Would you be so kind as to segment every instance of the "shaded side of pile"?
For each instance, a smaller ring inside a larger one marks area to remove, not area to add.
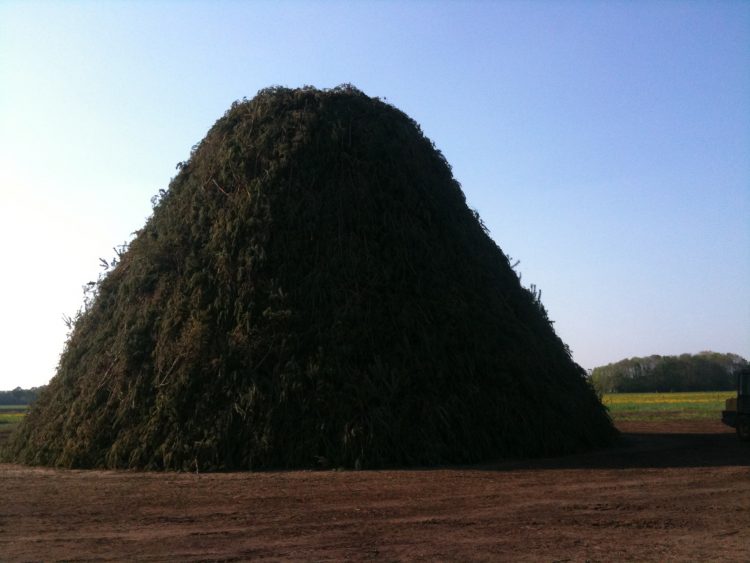
[[[470,208],[446,161],[409,117],[389,105],[347,86],[331,90],[271,88],[251,100],[235,103],[194,150],[115,269],[100,284],[94,304],[78,319],[52,381],[17,433],[6,454],[20,462],[57,466],[199,470],[334,466],[359,467],[476,462],[500,457],[560,454],[607,444],[615,434],[609,417],[551,325],[540,302],[519,283],[517,275]]]

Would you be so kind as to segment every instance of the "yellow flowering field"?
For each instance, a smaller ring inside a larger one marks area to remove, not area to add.
[[[643,420],[651,420],[661,418],[677,419],[720,418],[726,399],[736,396],[735,391],[707,392],[649,393],[617,393],[605,394],[602,399],[605,406],[609,408],[611,414],[614,419]]]
[[[25,415],[27,408],[26,406],[15,406],[0,405],[0,449],[8,438],[11,432],[21,421]]]
[[[0,424],[15,424],[20,422],[25,415],[25,413],[21,412],[11,412],[9,413],[0,411]]]

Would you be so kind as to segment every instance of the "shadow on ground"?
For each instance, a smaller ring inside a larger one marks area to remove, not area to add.
[[[481,469],[500,471],[521,470],[578,469],[683,468],[741,466],[750,466],[750,443],[740,441],[734,432],[728,431],[695,432],[691,431],[675,432],[674,422],[667,431],[658,432],[659,423],[651,422],[635,426],[649,426],[640,431],[624,431],[613,447],[583,454],[541,459],[503,462],[483,465]]]

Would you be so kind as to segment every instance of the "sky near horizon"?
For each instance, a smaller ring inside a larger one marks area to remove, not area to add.
[[[176,174],[175,167],[233,102],[270,85],[331,87],[350,82],[369,95],[383,98],[412,117],[447,158],[472,207],[478,210],[498,245],[519,264],[524,285],[536,284],[557,331],[582,367],[591,368],[628,357],[718,351],[750,356],[750,2],[553,2],[301,2],[17,2],[0,0],[0,255],[2,259],[0,389],[41,385],[52,377],[67,334],[62,315],[73,315],[83,301],[82,286],[99,275],[99,257],[113,257],[113,247],[131,238],[151,213],[150,198]]]

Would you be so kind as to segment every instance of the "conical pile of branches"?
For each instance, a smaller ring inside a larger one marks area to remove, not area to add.
[[[610,419],[562,341],[557,337],[537,296],[525,288],[466,200],[446,161],[409,116],[346,85],[332,90],[274,88],[261,91],[254,99],[235,103],[195,148],[115,268],[99,283],[96,298],[76,322],[54,377],[17,432],[6,453],[14,461],[55,466],[200,470],[334,466],[357,467],[478,462],[500,457],[560,454],[607,444],[615,434]]]

